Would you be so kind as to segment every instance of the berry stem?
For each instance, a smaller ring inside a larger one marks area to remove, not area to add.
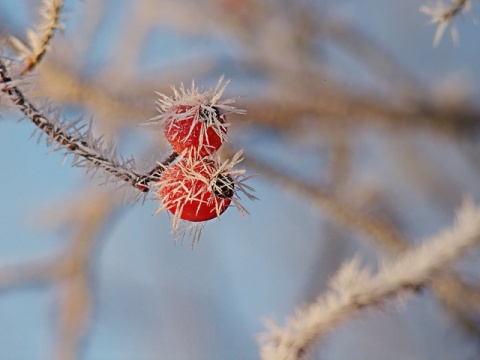
[[[170,165],[178,156],[178,152],[177,154],[174,150],[165,160],[158,165],[145,175],[140,176],[132,181],[132,185],[141,191],[146,192],[150,189],[148,184],[152,181],[158,181],[162,173],[168,165]]]
[[[78,157],[80,157],[92,165],[97,168],[101,168],[112,175],[116,178],[129,183],[142,192],[146,192],[150,191],[149,182],[158,180],[161,173],[178,155],[175,151],[166,159],[156,167],[146,174],[134,168],[127,162],[120,162],[113,153],[101,148],[102,142],[96,139],[90,140],[87,134],[81,134],[77,132],[74,134],[68,132],[57,123],[53,121],[45,114],[40,111],[28,100],[20,89],[16,86],[11,84],[12,78],[9,76],[7,68],[3,61],[0,58],[0,91],[6,94],[9,98],[25,116],[29,119],[45,134],[62,148]]]

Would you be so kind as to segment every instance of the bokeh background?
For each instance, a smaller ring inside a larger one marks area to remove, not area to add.
[[[478,143],[480,112],[480,30],[473,18],[479,2],[473,0],[473,11],[454,20],[460,40],[455,46],[447,31],[438,47],[431,46],[436,27],[419,11],[422,1],[220,0],[121,0],[66,1],[63,22],[65,29],[54,37],[51,50],[30,80],[36,96],[47,96],[72,121],[83,114],[87,122],[92,117],[96,133],[114,141],[122,155],[135,157],[138,165],[147,168],[170,152],[159,129],[137,126],[155,115],[155,91],[170,93],[170,85],[197,83],[207,89],[223,74],[231,80],[226,96],[237,97],[237,105],[247,110],[247,116],[232,116],[231,139],[225,152],[245,149],[247,172],[258,174],[251,182],[260,201],[244,203],[251,215],[243,219],[234,208],[206,225],[199,243],[192,250],[189,240],[174,244],[167,214],[152,215],[158,205],[153,201],[123,203],[124,191],[101,185],[102,176],[86,176],[84,170],[70,166],[70,157],[62,167],[63,155],[30,137],[35,128],[15,110],[3,108],[0,120],[0,358],[16,360],[57,359],[113,360],[188,359],[259,359],[257,335],[266,330],[262,319],[269,317],[282,322],[298,305],[310,302],[328,286],[328,280],[343,262],[356,255],[363,264],[375,267],[390,252],[354,224],[342,223],[336,214],[307,194],[327,194],[355,213],[389,224],[412,245],[452,224],[455,210],[466,194],[480,200],[480,150]],[[427,289],[399,305],[396,301],[338,327],[314,349],[311,359],[356,360],[478,359],[480,355],[480,298],[478,257],[474,254],[456,267],[465,286],[452,306]],[[25,31],[39,22],[40,1],[0,0],[0,42],[11,36],[26,40]]]

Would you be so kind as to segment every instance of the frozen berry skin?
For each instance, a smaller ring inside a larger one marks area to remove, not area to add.
[[[163,122],[163,130],[166,137],[175,152],[181,154],[187,151],[200,158],[209,156],[216,152],[225,140],[227,135],[226,117],[218,108],[205,106],[205,107],[200,106],[176,105],[165,118]]]
[[[195,162],[191,167],[188,160],[183,159],[167,168],[162,174],[161,180],[158,185],[158,194],[162,201],[164,207],[178,218],[192,222],[197,222],[206,221],[220,216],[230,205],[234,192],[234,185],[231,178],[227,175],[217,174],[217,169],[214,163],[210,161],[201,161]]]

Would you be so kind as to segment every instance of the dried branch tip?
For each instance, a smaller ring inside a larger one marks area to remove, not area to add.
[[[458,44],[458,34],[453,22],[456,16],[461,13],[466,13],[471,10],[471,0],[453,0],[450,4],[446,4],[441,0],[437,0],[437,1],[428,5],[422,5],[419,10],[423,13],[430,17],[430,24],[438,24],[433,41],[433,45],[436,47],[439,43],[447,26],[450,26],[451,37],[454,44]]]

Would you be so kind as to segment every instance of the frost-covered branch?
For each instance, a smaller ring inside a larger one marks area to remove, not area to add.
[[[336,326],[358,314],[364,309],[370,307],[377,307],[390,298],[406,294],[420,289],[428,285],[458,259],[469,249],[480,244],[480,208],[467,200],[457,214],[456,222],[454,226],[416,248],[409,250],[395,260],[383,264],[380,270],[376,275],[372,275],[368,269],[361,269],[356,259],[344,265],[331,282],[329,291],[322,295],[312,304],[296,311],[294,315],[286,321],[284,329],[269,321],[270,332],[261,336],[262,347],[261,352],[262,360],[291,360],[304,358],[308,351],[316,341]]]
[[[25,61],[25,67],[21,74],[23,75],[34,69],[39,63],[46,53],[56,29],[61,29],[60,20],[61,12],[64,4],[64,0],[44,0],[40,12],[43,22],[34,29],[29,29],[27,32],[28,44],[25,44],[18,39],[13,37],[9,38],[11,43],[19,53],[20,58]]]
[[[438,25],[433,42],[434,46],[438,45],[447,26],[450,24],[451,36],[454,43],[458,43],[458,34],[453,23],[454,18],[460,13],[469,11],[471,8],[471,0],[453,0],[450,4],[446,4],[441,0],[437,0],[436,2],[430,5],[424,5],[420,7],[420,11],[430,17],[430,24],[438,24]]]
[[[84,131],[78,125],[79,121],[70,123],[60,120],[60,114],[57,115],[55,120],[45,113],[39,110],[28,100],[9,75],[5,63],[0,59],[0,89],[23,114],[35,124],[40,131],[47,135],[47,145],[55,144],[58,149],[63,149],[74,155],[74,165],[97,171],[100,168],[106,171],[109,176],[106,181],[114,181],[123,180],[143,192],[148,192],[150,182],[158,180],[163,168],[161,164],[148,173],[141,172],[136,169],[134,159],[118,160],[115,148],[105,149],[102,138],[94,138],[91,129]],[[175,159],[178,154],[172,153],[162,164],[167,165]]]

